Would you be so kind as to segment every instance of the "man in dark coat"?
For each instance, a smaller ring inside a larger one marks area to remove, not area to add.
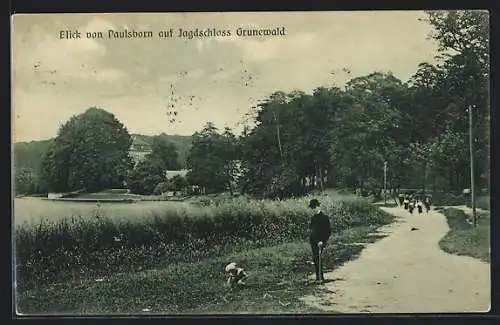
[[[312,199],[309,204],[309,208],[313,209],[314,213],[311,219],[310,226],[310,243],[312,251],[313,256],[313,260],[315,268],[316,277],[316,281],[322,281],[324,280],[322,268],[320,265],[320,255],[328,240],[331,234],[331,227],[329,217],[322,212],[319,207],[321,205],[317,199]]]

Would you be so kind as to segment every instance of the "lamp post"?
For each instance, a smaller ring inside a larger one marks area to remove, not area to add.
[[[387,164],[388,164],[386,160],[384,163],[384,204],[387,204]]]
[[[471,105],[468,107],[469,121],[469,137],[470,159],[470,175],[471,181],[470,179],[471,193],[471,202],[472,214],[473,222],[474,226],[477,226],[476,206],[475,203],[475,184],[474,161],[474,152],[473,129],[473,122],[472,117],[473,119],[472,111],[475,105]]]

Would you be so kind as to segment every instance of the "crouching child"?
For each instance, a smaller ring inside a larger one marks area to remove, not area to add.
[[[245,280],[248,276],[248,275],[243,268],[237,267],[236,263],[232,262],[234,263],[230,263],[226,266],[225,270],[228,274],[227,284],[233,289],[237,287],[245,286],[245,282],[242,280]]]

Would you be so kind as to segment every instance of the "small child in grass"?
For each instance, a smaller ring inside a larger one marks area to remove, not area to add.
[[[231,262],[233,263],[229,263],[225,268],[225,271],[229,274],[227,282],[231,288],[234,288],[240,286],[245,286],[245,284],[243,280],[247,278],[247,274],[243,268],[237,267],[237,263]]]

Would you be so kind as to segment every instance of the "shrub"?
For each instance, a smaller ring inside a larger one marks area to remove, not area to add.
[[[463,194],[456,192],[437,192],[433,194],[432,201],[433,205],[442,206],[464,205],[467,203],[467,197]]]

